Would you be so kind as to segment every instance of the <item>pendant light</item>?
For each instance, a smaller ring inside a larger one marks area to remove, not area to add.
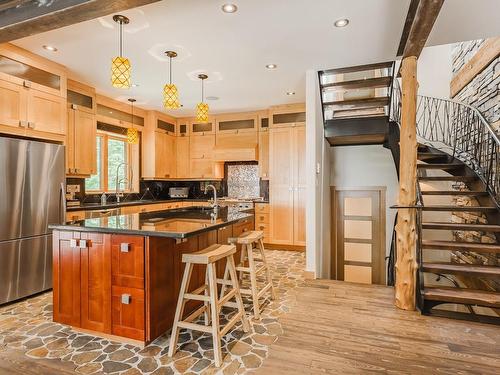
[[[134,128],[134,104],[136,101],[136,99],[130,98],[128,100],[131,104],[131,122],[132,126],[131,127],[127,129],[127,142],[130,144],[137,144],[139,140],[139,137],[138,130]]]
[[[180,106],[178,92],[178,90],[175,84],[172,84],[172,58],[177,57],[177,53],[173,51],[166,51],[165,53],[169,58],[169,83],[164,85],[163,94],[163,105],[165,109],[178,109]]]
[[[197,76],[201,81],[201,102],[197,104],[196,119],[198,122],[203,123],[207,123],[208,121],[209,109],[208,103],[204,103],[204,80],[208,78],[209,77],[205,74],[201,74]]]
[[[119,56],[112,58],[111,77],[111,82],[113,87],[122,88],[130,88],[131,84],[131,67],[130,62],[128,58],[122,56],[123,50],[123,25],[130,22],[128,18],[122,15],[114,15],[113,18],[114,21],[119,24]]]

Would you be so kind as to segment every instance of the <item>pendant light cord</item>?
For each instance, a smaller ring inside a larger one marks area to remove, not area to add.
[[[169,83],[172,84],[172,57],[169,57],[170,61],[169,72]]]
[[[201,96],[201,101],[203,104],[204,98],[204,79],[200,80],[202,81],[202,85]]]
[[[119,36],[120,52],[120,57],[122,57],[123,53],[123,48],[122,33],[123,21],[120,21],[119,34],[120,34]]]

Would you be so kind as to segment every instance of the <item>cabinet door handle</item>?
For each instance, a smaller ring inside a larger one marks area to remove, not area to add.
[[[19,126],[22,127],[26,128],[28,125],[29,124],[28,121],[22,120],[19,121]]]
[[[30,88],[31,86],[31,82],[26,80],[23,81],[23,86],[27,88]]]
[[[78,240],[74,239],[71,239],[70,242],[70,248],[78,248]]]
[[[130,244],[128,243],[121,243],[120,246],[120,251],[123,253],[128,253],[130,250]]]
[[[87,244],[87,240],[80,240],[79,243],[78,247],[81,249],[86,249],[88,247]]]
[[[35,122],[28,122],[28,128],[34,129],[35,127]]]
[[[131,303],[131,295],[129,294],[122,294],[121,297],[121,303],[123,304],[127,304],[127,305]]]

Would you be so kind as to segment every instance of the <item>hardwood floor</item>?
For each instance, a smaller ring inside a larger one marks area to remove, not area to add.
[[[417,374],[444,373],[500,374],[500,327],[433,317],[422,316],[417,312],[408,312],[396,309],[393,304],[393,289],[385,286],[363,285],[334,281],[308,280],[305,285],[296,289],[297,304],[280,319],[284,332],[270,348],[268,357],[261,368],[257,370],[256,374],[349,374],[371,372]]]

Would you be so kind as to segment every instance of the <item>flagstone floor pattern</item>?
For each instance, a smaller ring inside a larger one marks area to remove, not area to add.
[[[305,255],[301,252],[274,250],[265,250],[273,275],[273,280],[277,294],[276,301],[266,300],[260,321],[251,320],[251,331],[245,334],[239,325],[224,337],[223,342],[224,365],[218,370],[213,364],[212,335],[182,330],[179,340],[179,350],[172,359],[167,356],[170,334],[165,334],[143,349],[130,344],[119,343],[102,338],[76,332],[67,326],[52,322],[52,293],[46,293],[0,309],[0,351],[13,350],[21,352],[30,359],[48,359],[73,364],[75,372],[79,374],[124,374],[128,375],[143,374],[163,375],[168,374],[240,374],[260,367],[267,356],[269,347],[282,332],[279,316],[289,311],[296,301],[293,290],[304,282]],[[228,320],[234,312],[223,310],[222,324]],[[246,310],[251,314],[252,305],[250,300],[244,298]]]

